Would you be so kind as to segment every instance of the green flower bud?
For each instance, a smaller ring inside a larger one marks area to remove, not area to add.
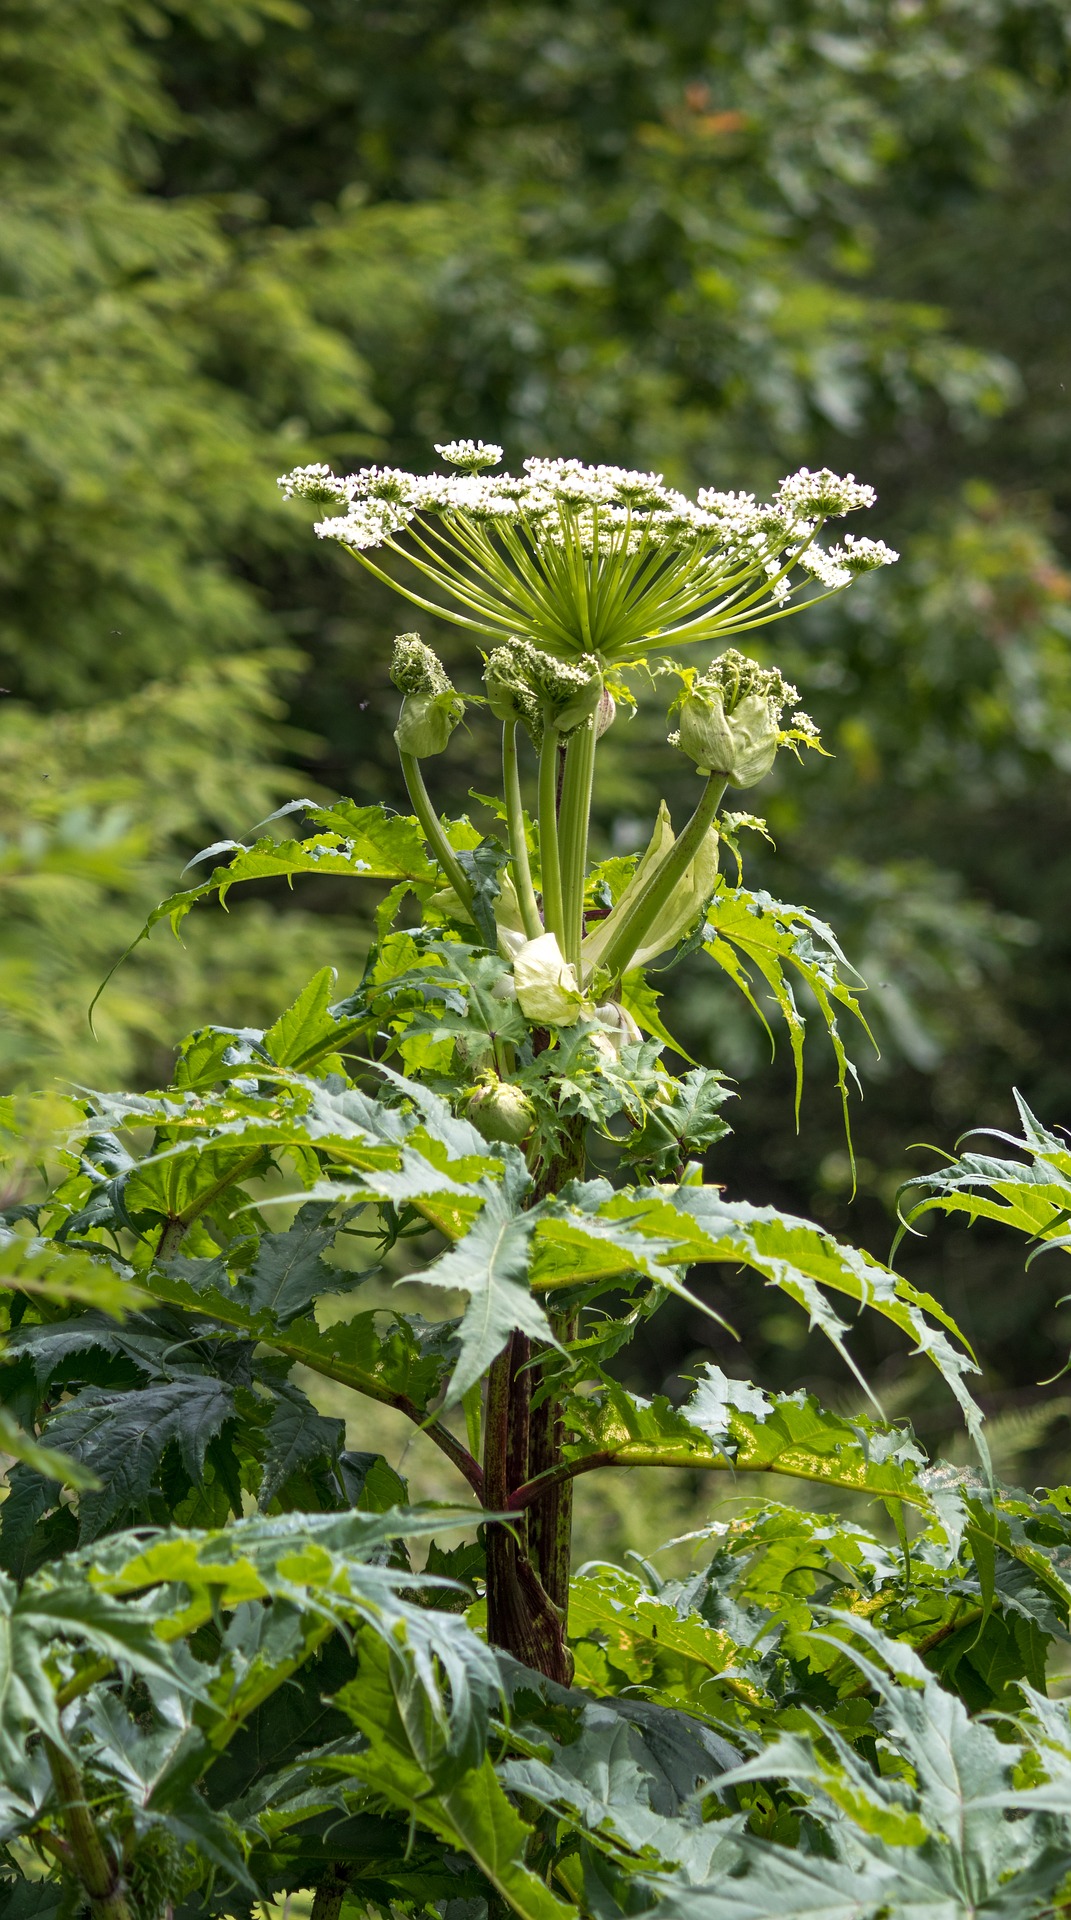
[[[776,669],[769,669],[730,648],[701,677],[694,678],[670,711],[680,715],[679,733],[670,739],[695,761],[699,773],[721,775],[734,787],[747,788],[761,780],[771,769],[780,741],[780,717],[784,706],[798,700],[798,691],[787,683]]]
[[[493,715],[502,722],[520,721],[539,745],[542,737],[542,715],[539,703],[524,674],[523,661],[526,649],[524,643],[516,642],[511,646],[495,648],[487,659],[484,676],[488,704]]]
[[[525,1017],[532,1025],[566,1027],[575,1024],[584,1010],[583,998],[574,968],[565,960],[554,933],[546,933],[521,945],[514,958],[514,977],[518,1002]]]
[[[552,725],[563,733],[572,732],[596,715],[604,696],[601,668],[593,655],[583,655],[575,662],[564,662],[518,639],[509,645],[494,649],[488,658],[484,678],[491,713],[504,722],[517,719],[525,725],[537,746],[541,744],[545,725]]]
[[[453,691],[451,682],[438,656],[415,633],[399,634],[395,640],[390,671],[392,682],[403,693],[425,693],[440,694]]]
[[[576,730],[595,715],[603,695],[603,680],[598,661],[591,655],[582,655],[574,662],[564,662],[529,645],[525,665],[526,677],[540,703],[546,721],[565,733]]]
[[[419,759],[437,755],[445,749],[464,711],[464,702],[451,687],[441,692],[407,692],[404,697],[394,737],[400,752]]]
[[[495,1074],[487,1073],[467,1103],[466,1116],[488,1142],[521,1146],[531,1133],[536,1120],[536,1108],[522,1089],[500,1080]]]

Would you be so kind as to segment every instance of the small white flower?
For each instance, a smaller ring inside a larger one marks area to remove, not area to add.
[[[870,486],[856,481],[853,474],[841,477],[826,468],[814,473],[805,467],[781,482],[775,497],[775,506],[788,507],[798,516],[820,517],[839,516],[851,511],[872,506],[876,498],[875,490]]]
[[[829,556],[849,577],[895,563],[900,559],[898,552],[890,548],[883,541],[861,538],[847,532],[841,544],[831,549]]]
[[[435,445],[435,451],[448,463],[474,472],[484,467],[498,465],[503,457],[503,448],[492,443],[485,443],[481,440],[462,439]]]
[[[344,545],[355,550],[363,550],[380,546],[395,533],[401,530],[413,517],[412,510],[393,507],[386,502],[368,501],[354,505],[346,516],[329,519],[316,523],[315,530],[319,537],[338,540]]]
[[[832,591],[848,584],[853,576],[838,561],[836,549],[826,550],[812,545],[799,556],[798,564],[802,570],[811,575]]]
[[[278,484],[286,497],[309,497],[324,501],[333,500],[341,504],[346,503],[350,496],[346,481],[337,478],[326,464],[319,463],[296,469],[288,475],[279,477]]]

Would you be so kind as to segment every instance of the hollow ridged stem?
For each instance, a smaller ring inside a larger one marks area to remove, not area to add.
[[[596,740],[595,721],[591,720],[570,737],[566,753],[559,822],[565,957],[578,969],[580,964],[580,949],[583,936],[583,906],[589,824],[593,786]]]
[[[311,1920],[338,1920],[350,1879],[350,1870],[344,1865],[334,1865],[317,1888],[311,1910]]]
[[[95,1824],[78,1767],[62,1749],[46,1737],[43,1744],[58,1799],[72,1864],[85,1894],[93,1920],[132,1920],[132,1910],[123,1887],[119,1868],[109,1854]]]
[[[430,798],[416,757],[403,752],[399,754],[403,775],[414,811],[435,857],[443,868],[454,890],[467,910],[471,909],[473,899],[472,888],[465,872],[449,842]]]
[[[693,815],[665,859],[660,864],[605,948],[601,962],[616,980],[626,971],[633,956],[642,946],[646,936],[695,857],[713,822],[727,784],[724,775],[712,772]]]
[[[543,931],[532,880],[525,829],[523,801],[521,792],[516,721],[507,721],[503,728],[503,778],[507,831],[510,849],[512,874],[524,928],[529,939],[539,938]]]
[[[558,753],[560,737],[558,729],[549,723],[545,729],[539,761],[539,821],[544,923],[547,931],[554,933],[564,951],[564,922],[557,813]]]

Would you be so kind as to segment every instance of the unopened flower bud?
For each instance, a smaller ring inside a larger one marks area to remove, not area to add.
[[[674,741],[704,775],[719,774],[736,788],[747,788],[761,780],[771,769],[780,741],[780,716],[784,706],[798,699],[797,690],[788,684],[776,669],[769,669],[730,648],[701,676],[694,679],[672,709],[679,713],[679,732]]]
[[[604,686],[595,714],[595,727],[596,739],[601,739],[613,724],[616,717],[616,703],[611,693]]]
[[[521,1089],[499,1079],[495,1074],[487,1073],[467,1103],[466,1116],[488,1142],[521,1146],[532,1131],[536,1118],[536,1110],[532,1102]]]
[[[542,732],[542,717],[538,701],[523,672],[524,644],[516,641],[513,645],[495,648],[487,659],[484,676],[488,704],[492,714],[502,722],[520,721],[540,744]]]
[[[423,642],[418,633],[406,633],[396,636],[390,670],[391,681],[403,693],[423,692],[437,694],[452,691],[451,681],[436,653]]]
[[[464,702],[456,692],[440,660],[415,632],[396,636],[390,672],[393,683],[404,695],[394,738],[400,752],[419,759],[437,755],[444,750],[464,711]]]
[[[719,773],[736,788],[747,788],[761,780],[772,768],[779,741],[779,727],[771,714],[768,701],[758,694],[747,695],[729,716],[725,711],[722,695],[717,690],[695,690],[684,702],[680,710],[679,746],[693,760],[701,774]]]
[[[625,1046],[642,1043],[642,1032],[633,1017],[620,1002],[608,1001],[598,1005],[594,1010],[601,1034],[605,1036],[615,1056],[619,1056]]]
[[[545,720],[563,733],[574,731],[595,715],[602,699],[604,689],[601,670],[594,655],[582,655],[574,662],[564,662],[529,645],[525,662],[526,676],[541,705]]]
[[[517,952],[514,961],[514,977],[519,1005],[527,1020],[537,1026],[547,1025],[561,1027],[574,1025],[584,1009],[583,998],[574,968],[565,960],[554,933],[547,933],[525,943]]]
[[[504,722],[519,719],[526,727],[539,747],[545,727],[551,725],[566,735],[582,726],[598,712],[604,695],[601,667],[593,655],[582,655],[574,662],[562,661],[519,639],[492,651],[488,658],[484,678],[491,712]],[[610,701],[610,719],[614,708]]]

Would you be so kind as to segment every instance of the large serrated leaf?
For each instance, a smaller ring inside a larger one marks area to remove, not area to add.
[[[363,1275],[328,1266],[322,1255],[335,1239],[336,1226],[323,1224],[326,1208],[313,1204],[302,1208],[287,1232],[262,1234],[253,1263],[239,1274],[233,1286],[234,1299],[255,1321],[264,1315],[272,1326],[284,1328],[304,1313],[319,1295],[343,1290],[347,1285],[359,1285]]]
[[[766,984],[784,1018],[790,1039],[795,1067],[797,1119],[802,1091],[804,1023],[793,992],[792,975],[803,981],[814,997],[834,1051],[837,1067],[837,1083],[848,1128],[848,1078],[855,1075],[839,1032],[835,1010],[838,1005],[855,1018],[868,1038],[872,1039],[855,992],[845,978],[852,971],[830,927],[807,909],[778,903],[767,893],[727,887],[723,878],[708,908],[703,946],[744,995],[770,1033],[769,1027],[756,996],[756,975]]]
[[[615,1383],[594,1396],[573,1395],[567,1402],[567,1426],[580,1436],[566,1445],[565,1456],[579,1468],[598,1465],[684,1467],[721,1471],[770,1472],[925,1507],[929,1503],[916,1475],[923,1456],[907,1434],[828,1414],[809,1394],[767,1395],[745,1383],[732,1381],[713,1365],[704,1366],[694,1395],[678,1408],[662,1395],[646,1402]]]
[[[266,1509],[294,1475],[317,1462],[333,1463],[345,1442],[345,1422],[320,1414],[297,1389],[285,1386],[279,1390],[269,1418],[265,1438],[266,1447],[262,1479],[258,1494],[258,1504]]]
[[[382,1646],[372,1647],[358,1682],[342,1690],[336,1701],[350,1716],[369,1742],[367,1754],[337,1759],[333,1764],[347,1776],[367,1782],[387,1803],[469,1856],[518,1920],[575,1920],[576,1908],[559,1900],[527,1864],[526,1853],[532,1830],[509,1802],[488,1753],[466,1770],[451,1764],[425,1695],[416,1694],[400,1664]]]
[[[190,1480],[196,1485],[202,1480],[207,1445],[235,1415],[234,1394],[222,1381],[204,1376],[193,1376],[125,1393],[88,1388],[56,1414],[45,1429],[49,1439],[95,1474],[100,1490],[82,1493],[79,1508],[81,1538],[94,1540],[122,1515],[142,1513],[166,1448],[175,1444]]]
[[[738,1263],[755,1270],[806,1309],[812,1322],[830,1339],[872,1400],[873,1394],[852,1359],[843,1337],[848,1330],[823,1296],[826,1288],[880,1314],[911,1338],[915,1348],[933,1363],[957,1400],[984,1461],[989,1460],[981,1429],[982,1415],[965,1385],[965,1376],[979,1371],[971,1352],[955,1346],[948,1334],[967,1344],[956,1325],[937,1301],[859,1249],[844,1245],[812,1223],[781,1212],[725,1200],[717,1187],[683,1186],[672,1204],[700,1227],[708,1239],[707,1259]]]
[[[515,1329],[553,1346],[558,1344],[544,1312],[528,1288],[529,1249],[535,1224],[535,1214],[520,1210],[504,1187],[487,1185],[483,1210],[465,1237],[421,1274],[421,1283],[468,1293],[469,1303],[457,1329],[458,1355],[446,1392],[445,1405],[455,1405],[480,1378]]]

